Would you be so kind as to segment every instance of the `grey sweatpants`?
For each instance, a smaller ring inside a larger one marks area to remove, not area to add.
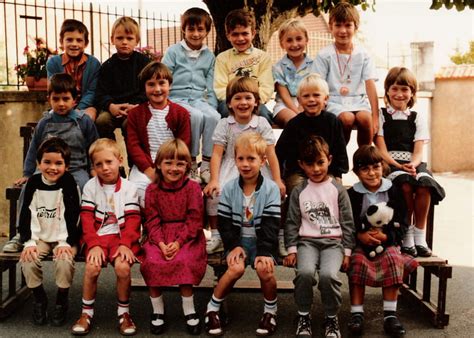
[[[340,307],[342,300],[340,289],[342,283],[338,275],[344,256],[344,251],[341,241],[334,239],[318,239],[306,238],[299,241],[297,249],[297,263],[296,276],[294,280],[295,290],[295,299],[297,306],[299,312],[310,312],[313,301],[313,286],[317,285],[321,293],[321,298],[324,312],[326,316],[332,316],[336,315]]]

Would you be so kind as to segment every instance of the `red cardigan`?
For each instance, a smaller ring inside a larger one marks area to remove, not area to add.
[[[141,172],[143,172],[150,167],[154,168],[154,164],[150,155],[150,148],[147,130],[147,125],[152,115],[148,107],[149,103],[145,102],[133,109],[128,113],[127,124],[127,132],[126,145],[128,155]],[[172,132],[175,138],[183,140],[190,149],[191,145],[191,137],[190,114],[186,109],[179,105],[168,100],[169,106],[169,111],[165,119],[169,128]]]

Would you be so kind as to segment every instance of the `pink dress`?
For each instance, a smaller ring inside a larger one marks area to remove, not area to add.
[[[147,285],[155,287],[185,284],[198,285],[206,272],[207,258],[202,222],[203,218],[203,198],[199,184],[186,178],[172,186],[164,182],[150,184],[146,190],[145,199],[145,214],[146,220],[144,226],[148,236],[143,245],[144,256],[142,257],[141,272]],[[166,244],[176,241],[180,244],[180,249],[176,256],[170,261],[166,261],[157,243],[162,242]]]

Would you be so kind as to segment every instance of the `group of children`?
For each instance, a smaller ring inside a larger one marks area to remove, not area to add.
[[[430,201],[444,198],[444,190],[435,182],[422,160],[422,147],[429,139],[426,120],[414,111],[417,81],[407,68],[391,68],[384,83],[387,108],[383,108],[379,117],[373,65],[366,51],[352,42],[360,21],[356,8],[342,1],[330,11],[329,26],[336,41],[321,51],[314,62],[305,53],[309,34],[299,20],[291,19],[280,27],[279,39],[287,54],[272,68],[267,53],[252,46],[256,19],[246,10],[232,10],[226,18],[226,34],[233,48],[214,57],[203,42],[211,28],[210,14],[198,8],[189,9],[182,17],[183,40],[167,50],[162,62],[151,61],[134,50],[139,42],[139,28],[132,18],[122,17],[113,24],[111,41],[118,51],[101,66],[94,57],[83,53],[89,39],[86,27],[76,20],[65,20],[59,38],[65,53],[48,60],[50,110],[38,124],[25,161],[24,176],[16,183],[27,183],[22,192],[19,231],[24,248],[21,254],[23,274],[35,297],[33,315],[35,324],[46,324],[48,299],[42,285],[42,258],[53,253],[58,293],[51,320],[54,325],[64,325],[68,307],[68,293],[74,274],[74,259],[80,246],[86,258],[81,313],[71,330],[74,335],[86,335],[92,328],[98,275],[109,262],[117,275],[117,313],[121,335],[133,335],[138,331],[129,313],[131,267],[137,261],[149,291],[152,310],[150,333],[162,334],[166,327],[162,287],[179,284],[187,331],[194,335],[201,333],[201,320],[194,307],[193,286],[200,283],[206,270],[207,253],[225,250],[227,269],[215,287],[204,318],[206,332],[211,335],[223,335],[220,306],[249,264],[256,270],[264,298],[264,311],[255,334],[272,335],[277,328],[277,297],[275,267],[281,255],[285,266],[296,267],[295,298],[298,314],[296,336],[312,336],[311,309],[315,284],[321,290],[326,337],[341,337],[337,316],[342,300],[338,270],[348,272],[351,298],[351,317],[348,326],[352,334],[362,334],[364,323],[363,304],[366,285],[383,288],[384,329],[389,336],[406,333],[396,314],[397,294],[404,277],[418,266],[413,257],[431,255],[424,233]],[[392,221],[399,225],[395,234],[358,230],[370,205],[391,201],[395,207]],[[354,171],[360,181],[347,191],[342,185],[342,176],[349,168],[346,147],[353,125],[357,126],[359,148],[353,157]],[[130,168],[128,180],[119,175],[123,160],[113,134],[116,127],[123,128]],[[375,258],[367,257],[361,246],[394,243]],[[204,189],[195,181],[196,159],[202,142],[201,177]],[[205,208],[212,234],[207,242],[202,229]],[[277,94],[273,115],[265,106],[275,87]],[[285,127],[276,142],[269,119]]]

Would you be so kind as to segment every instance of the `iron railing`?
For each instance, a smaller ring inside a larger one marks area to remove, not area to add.
[[[63,20],[71,18],[82,21],[89,30],[89,44],[85,51],[95,56],[102,62],[109,58],[114,51],[110,41],[110,32],[113,22],[120,16],[129,16],[133,18],[139,23],[141,30],[141,47],[150,46],[159,51],[163,51],[170,45],[175,43],[181,39],[179,19],[173,16],[152,13],[135,9],[128,9],[74,1],[40,0],[0,0],[0,89],[17,89],[22,85],[14,69],[16,65],[26,62],[26,57],[22,54],[25,46],[35,47],[35,37],[43,38],[49,48],[59,50],[59,31]]]

